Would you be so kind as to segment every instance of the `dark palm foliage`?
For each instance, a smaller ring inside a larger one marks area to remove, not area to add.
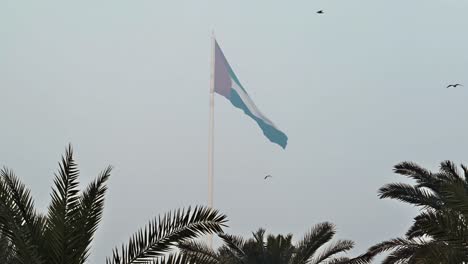
[[[284,235],[271,235],[265,236],[265,229],[260,229],[253,233],[253,238],[245,240],[241,237],[225,234],[219,234],[225,244],[215,251],[202,243],[196,242],[186,242],[179,245],[181,252],[195,263],[200,264],[330,264],[359,263],[367,263],[367,260],[358,258],[351,259],[343,256],[339,257],[335,256],[349,250],[354,246],[354,242],[347,240],[339,240],[329,244],[336,232],[332,224],[326,222],[314,226],[298,243],[292,243],[292,234]]]
[[[379,198],[392,198],[421,208],[420,214],[414,218],[414,223],[407,232],[404,238],[392,239],[371,247],[368,254],[373,255],[386,251],[390,251],[389,256],[382,262],[386,264],[397,263],[429,263],[439,264],[444,263],[459,264],[468,262],[468,185],[468,169],[462,165],[462,173],[458,170],[455,164],[449,161],[445,161],[441,163],[439,172],[433,173],[413,163],[404,162],[395,166],[395,172],[415,180],[415,184],[394,183],[386,185],[379,190]]]
[[[73,264],[84,263],[88,257],[90,244],[98,224],[101,220],[104,202],[104,198],[107,188],[105,184],[110,175],[111,167],[106,168],[81,194],[78,189],[78,171],[77,166],[73,159],[73,153],[70,145],[59,165],[59,170],[54,181],[55,187],[52,193],[52,201],[49,206],[47,216],[36,212],[30,190],[16,177],[12,171],[5,168],[1,170],[0,187],[0,224],[3,233],[14,252],[16,263],[58,264],[67,263]]]
[[[126,247],[123,245],[121,250],[115,249],[112,258],[107,259],[107,264],[117,264],[146,263],[162,255],[167,252],[178,244],[197,237],[203,235],[222,232],[222,227],[226,221],[226,217],[211,209],[202,207],[197,207],[192,211],[189,207],[188,211],[180,210],[167,214],[161,218],[157,218],[152,221],[143,229],[132,236]],[[157,264],[166,261],[169,263],[184,263],[186,257],[174,255],[170,255],[157,261]]]
[[[5,264],[12,264],[17,263],[17,261],[15,253],[12,245],[8,238],[4,236],[2,232],[0,232],[0,263]]]
[[[11,171],[5,168],[0,171],[0,263],[15,264],[80,264],[85,263],[89,255],[90,246],[95,232],[101,219],[104,206],[104,197],[107,189],[106,184],[111,172],[111,167],[106,168],[84,191],[78,191],[78,178],[79,172],[75,163],[71,146],[69,146],[59,165],[59,170],[55,177],[53,191],[51,195],[52,200],[50,204],[46,215],[38,213],[34,207],[34,203],[29,190]],[[202,234],[209,234],[215,232],[221,232],[226,220],[225,216],[212,209],[199,207],[185,211],[176,211],[153,221],[145,228],[132,237],[127,247],[123,247],[121,252],[115,251],[113,257],[107,261],[113,264],[148,263],[153,260],[160,264],[164,263],[171,264],[184,263],[185,258],[177,255],[161,258],[154,258],[170,250],[176,243],[190,239]]]

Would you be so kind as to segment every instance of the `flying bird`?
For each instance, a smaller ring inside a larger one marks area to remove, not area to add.
[[[323,10],[320,10],[315,13],[319,14],[324,14]]]
[[[266,180],[268,178],[272,178],[272,176],[271,175],[267,175],[263,178]]]
[[[446,87],[447,88],[453,87],[456,88],[458,86],[462,86],[464,85],[460,84],[456,83],[458,84],[451,84]]]

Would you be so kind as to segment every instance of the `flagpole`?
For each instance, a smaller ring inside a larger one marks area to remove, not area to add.
[[[215,38],[214,31],[212,31],[211,41],[212,43],[211,57],[210,89],[210,100],[209,123],[209,131],[208,154],[208,207],[213,208],[213,192],[214,170],[214,89],[215,83],[214,78],[215,70]],[[213,238],[211,234],[208,239],[208,244],[210,248],[212,248]]]

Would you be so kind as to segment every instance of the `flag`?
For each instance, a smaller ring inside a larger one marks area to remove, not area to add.
[[[214,92],[221,95],[227,99],[236,107],[242,110],[247,115],[257,122],[257,123],[262,130],[264,135],[272,142],[280,145],[283,149],[286,148],[288,137],[276,127],[266,116],[261,113],[239,81],[226,59],[216,40],[213,46],[215,46],[214,57]]]

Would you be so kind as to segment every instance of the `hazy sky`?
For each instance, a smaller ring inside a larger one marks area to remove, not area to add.
[[[31,189],[39,208],[45,211],[59,159],[69,141],[74,145],[83,187],[109,164],[116,166],[109,183],[104,217],[93,245],[91,263],[103,263],[113,247],[126,243],[130,235],[157,214],[188,205],[207,204],[207,161],[210,37],[212,28],[233,69],[259,108],[290,137],[286,151],[268,141],[254,122],[218,94],[215,99],[215,206],[229,216],[229,233],[247,235],[261,226],[274,233],[292,233],[299,237],[316,223],[327,220],[337,224],[339,238],[348,238],[358,242],[354,255],[383,240],[402,235],[411,224],[416,211],[395,201],[378,200],[376,190],[386,183],[403,179],[392,174],[392,165],[409,159],[434,170],[442,160],[465,161],[468,144],[468,36],[468,0],[383,0],[226,1],[222,0],[122,1],[34,1],[0,0],[0,164],[13,169]],[[465,87],[445,89],[446,84],[455,82],[466,83]],[[267,173],[274,176],[268,183],[262,179]],[[324,16],[314,13],[324,9]]]

